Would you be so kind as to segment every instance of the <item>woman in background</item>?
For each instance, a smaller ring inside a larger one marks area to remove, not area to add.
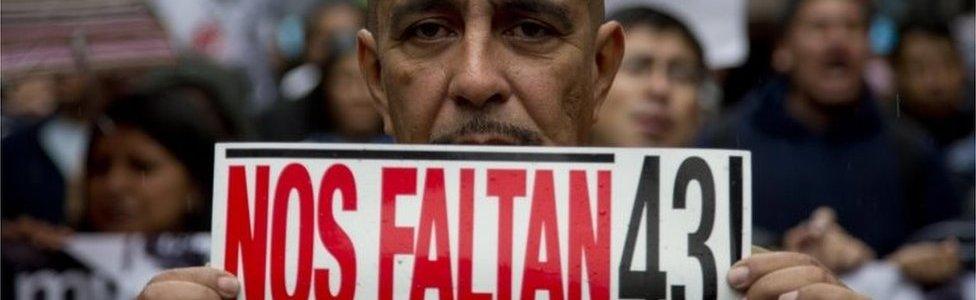
[[[358,66],[356,50],[356,36],[354,31],[334,33],[327,47],[330,51],[321,64],[322,80],[314,90],[301,99],[282,102],[261,116],[258,130],[263,141],[298,141],[332,143],[392,143],[392,138],[383,134],[382,120],[372,102]]]
[[[325,132],[313,132],[307,137],[307,141],[319,142],[342,143],[352,142],[361,143],[392,143],[392,138],[383,134],[382,121],[372,102],[358,65],[355,43],[355,35],[351,33],[337,36],[331,43],[332,54],[327,58],[323,66],[323,80],[320,88],[322,97],[317,101],[322,101],[323,110],[318,118],[326,118],[332,130]]]
[[[168,268],[203,264],[208,250],[195,241],[201,240],[195,232],[209,231],[209,210],[215,142],[243,138],[246,132],[235,109],[245,109],[233,102],[244,98],[234,75],[198,62],[151,73],[133,95],[114,100],[103,115],[96,118],[86,160],[83,197],[86,201],[80,213],[80,223],[67,227],[25,217],[3,225],[3,249],[0,261],[3,276],[0,282],[0,298],[34,299],[37,294],[50,298],[81,299],[113,299],[134,298],[156,268]],[[121,269],[92,262],[120,260]],[[75,232],[120,233],[98,236],[79,234]],[[102,284],[116,286],[112,290],[98,289]],[[56,284],[37,284],[37,277]],[[81,278],[89,285],[74,285]],[[137,238],[128,238],[132,232]]]
[[[178,70],[157,74],[140,93],[112,104],[105,115],[97,121],[88,156],[86,175],[87,204],[85,229],[102,232],[136,232],[155,233],[167,231],[205,231],[209,229],[209,209],[213,171],[214,143],[221,141],[235,140],[245,132],[230,102],[235,98],[219,86],[217,78],[192,70]]]

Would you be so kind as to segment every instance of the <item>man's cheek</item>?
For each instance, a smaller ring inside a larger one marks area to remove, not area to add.
[[[391,116],[393,124],[393,134],[397,141],[401,143],[425,143],[429,139],[427,138],[430,126],[429,122],[432,118],[425,108],[424,101],[418,97],[412,97],[407,93],[400,93],[406,98],[398,98],[395,107],[391,112]]]
[[[430,139],[430,130],[439,117],[438,111],[442,109],[447,98],[444,92],[442,77],[431,74],[431,76],[418,76],[410,81],[410,84],[398,85],[390,95],[396,97],[393,106],[392,117],[395,126],[394,130],[399,141],[415,143],[424,143]]]
[[[516,81],[523,98],[527,99],[525,105],[532,117],[538,124],[550,137],[559,141],[564,141],[566,136],[573,136],[574,130],[565,130],[569,128],[579,128],[574,121],[585,121],[581,119],[575,120],[581,114],[580,110],[588,109],[592,113],[592,108],[581,104],[586,102],[585,91],[589,88],[591,83],[587,82],[586,68],[579,67],[578,64],[569,64],[563,59],[545,67],[535,67],[528,65],[515,72],[521,76]],[[589,120],[590,112],[585,119]]]
[[[540,88],[539,92],[531,94],[528,98],[524,98],[523,103],[531,119],[542,132],[544,136],[544,143],[556,145],[573,145],[580,142],[576,140],[581,122],[586,120],[580,120],[573,117],[576,113],[569,113],[569,108],[565,104],[576,100],[569,100],[575,96],[571,92],[563,93],[559,87],[545,86],[545,89]]]

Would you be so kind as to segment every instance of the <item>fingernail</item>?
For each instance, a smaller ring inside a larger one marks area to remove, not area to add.
[[[731,269],[728,273],[728,280],[731,285],[736,288],[741,288],[748,284],[749,274],[749,269],[744,266],[739,266]]]
[[[217,283],[218,287],[220,293],[226,296],[231,297],[237,296],[240,286],[238,281],[235,277],[227,276],[219,278]]]
[[[796,300],[798,297],[798,291],[794,291],[780,295],[779,300]]]

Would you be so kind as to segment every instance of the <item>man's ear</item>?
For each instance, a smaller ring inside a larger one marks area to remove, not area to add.
[[[390,115],[388,101],[382,82],[381,75],[382,66],[378,54],[378,50],[376,41],[372,33],[366,29],[361,29],[357,35],[357,50],[359,66],[377,112],[381,115],[383,121],[385,134],[393,136],[393,126]]]
[[[610,21],[600,26],[597,32],[595,47],[595,62],[594,75],[595,83],[593,93],[593,102],[594,100],[592,120],[595,122],[601,109],[621,63],[624,52],[625,42],[625,35],[622,27],[617,21]]]

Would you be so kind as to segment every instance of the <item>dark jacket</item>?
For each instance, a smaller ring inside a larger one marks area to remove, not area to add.
[[[784,105],[789,89],[786,79],[778,79],[751,93],[724,121],[707,131],[699,143],[707,147],[743,149],[752,151],[753,185],[753,216],[755,227],[779,235],[808,217],[818,206],[828,206],[836,209],[839,223],[856,237],[863,240],[881,255],[891,253],[913,232],[925,225],[958,216],[960,204],[946,174],[942,160],[932,143],[918,130],[912,129],[883,113],[867,91],[855,107],[836,117],[823,133],[814,133],[787,114]]]

